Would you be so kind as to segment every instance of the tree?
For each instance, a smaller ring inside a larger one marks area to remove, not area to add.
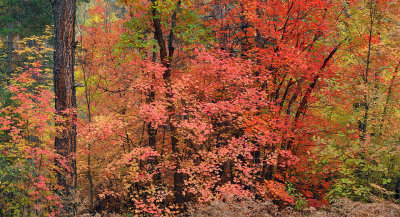
[[[53,7],[55,36],[54,68],[53,72],[54,76],[55,104],[56,112],[63,119],[56,124],[60,127],[59,132],[55,139],[55,147],[57,153],[66,159],[68,169],[58,172],[58,179],[59,185],[64,187],[62,193],[65,199],[70,201],[76,187],[76,161],[75,157],[76,151],[76,97],[74,76],[75,50],[76,45],[75,38],[76,1],[77,0],[50,0]]]
[[[340,58],[335,59],[338,73],[327,80],[322,92],[318,94],[319,101],[311,111],[318,119],[328,124],[324,126],[318,123],[313,125],[321,132],[315,139],[319,147],[313,151],[329,164],[318,162],[320,166],[331,166],[330,171],[336,177],[330,190],[329,197],[346,197],[356,200],[370,201],[372,195],[389,198],[395,192],[398,175],[400,171],[397,166],[400,159],[398,150],[399,122],[397,103],[399,99],[393,91],[398,90],[399,41],[398,18],[398,3],[393,2],[364,0],[351,3],[346,6],[346,18],[340,21],[337,33],[348,39],[337,53]]]
[[[62,202],[59,196],[52,190],[58,188],[55,177],[55,171],[54,162],[58,160],[54,152],[54,142],[55,128],[53,124],[55,114],[53,104],[51,88],[49,86],[43,85],[41,79],[46,76],[41,71],[41,65],[37,63],[23,70],[12,79],[12,83],[8,88],[12,95],[13,104],[0,109],[0,139],[1,143],[0,148],[0,197],[2,198],[0,204],[0,216],[29,216],[33,211],[36,216],[55,215],[62,206]]]

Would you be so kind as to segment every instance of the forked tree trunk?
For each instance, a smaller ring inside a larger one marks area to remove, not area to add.
[[[171,122],[172,117],[174,116],[175,110],[172,100],[173,96],[171,80],[172,66],[171,66],[174,55],[174,50],[173,43],[175,35],[174,34],[174,29],[176,25],[177,14],[180,9],[182,2],[181,0],[177,0],[176,8],[174,12],[171,17],[171,28],[170,33],[168,37],[167,44],[164,39],[164,35],[162,30],[161,19],[161,15],[157,8],[157,0],[151,0],[152,6],[152,10],[154,33],[154,37],[157,42],[159,46],[160,59],[162,64],[166,69],[163,75],[163,78],[165,82],[167,91],[166,93],[166,97],[168,105],[167,107],[167,111],[169,115],[168,127],[170,128],[171,136],[171,149],[174,154],[179,155],[178,143],[178,139],[176,137],[176,128]],[[175,203],[179,204],[180,207],[182,207],[185,201],[184,190],[184,183],[185,175],[179,171],[180,167],[178,157],[176,157],[176,167],[174,173],[174,189]]]
[[[76,0],[50,0],[52,6],[55,23],[54,27],[55,33],[54,72],[55,109],[58,115],[62,116],[64,120],[56,123],[62,128],[57,134],[55,140],[55,149],[58,154],[65,158],[68,169],[64,168],[57,162],[57,163],[63,170],[57,173],[58,184],[65,189],[61,193],[67,204],[66,205],[68,212],[75,210],[72,201],[76,187],[76,162],[75,158],[76,148],[76,116],[75,112],[76,106],[76,95],[74,83],[74,77],[75,47],[76,47],[75,36]]]

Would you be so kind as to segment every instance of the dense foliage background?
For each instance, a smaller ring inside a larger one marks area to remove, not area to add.
[[[63,116],[55,115],[52,70],[53,39],[51,6],[48,0],[0,0],[0,59],[0,216],[58,215],[66,211],[65,207],[73,207],[74,214],[101,212],[149,216],[172,216],[210,204],[226,203],[239,204],[245,201],[276,206],[282,209],[289,207],[299,211],[312,207],[326,207],[339,197],[364,202],[390,201],[399,204],[400,194],[400,76],[400,3],[396,0],[250,0],[103,0],[77,1],[75,85],[77,98],[76,121],[78,134],[76,154],[71,157],[77,160],[77,185],[72,200],[64,200],[63,187],[58,184],[59,174],[71,179],[68,160],[54,151],[54,139],[62,130]]]

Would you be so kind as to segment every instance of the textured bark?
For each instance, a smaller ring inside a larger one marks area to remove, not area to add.
[[[55,37],[54,68],[53,72],[54,76],[55,106],[57,114],[62,116],[64,120],[56,124],[62,127],[55,139],[55,148],[58,154],[66,159],[66,165],[70,168],[62,171],[57,174],[58,184],[64,188],[62,194],[67,203],[73,198],[76,187],[76,162],[75,158],[76,148],[76,116],[75,112],[76,106],[76,95],[74,83],[74,76],[75,48],[76,46],[75,37],[76,0],[51,0],[55,23],[54,27],[55,31]],[[70,208],[72,207],[67,204]]]
[[[224,162],[222,166],[222,167],[221,184],[225,184],[233,181],[232,168],[234,162],[232,160],[228,160]]]

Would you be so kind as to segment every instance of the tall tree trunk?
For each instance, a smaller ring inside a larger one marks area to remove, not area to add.
[[[6,75],[7,85],[10,85],[10,80],[13,69],[12,67],[12,63],[13,55],[12,57],[13,51],[13,31],[12,33],[13,28],[13,24],[9,22],[8,27],[8,32],[9,30],[7,41],[7,68]],[[8,9],[8,16],[12,17],[12,7],[11,5]]]
[[[173,96],[171,80],[172,65],[172,60],[174,56],[174,50],[173,43],[175,35],[174,34],[174,29],[176,25],[176,18],[181,6],[181,0],[177,0],[176,8],[171,18],[171,30],[166,43],[162,29],[161,20],[161,15],[157,8],[157,0],[152,0],[152,11],[154,32],[154,36],[159,46],[160,59],[162,64],[166,69],[163,75],[163,78],[166,84],[166,90],[167,88],[166,96],[168,105],[167,107],[167,111],[169,115],[169,120],[168,126],[171,132],[171,149],[174,154],[179,155],[178,143],[178,139],[176,137],[176,130],[175,126],[170,122],[174,115],[175,109],[172,100]],[[174,194],[176,203],[182,205],[185,199],[183,194],[184,186],[184,173],[179,172],[180,166],[179,157],[176,157],[176,167],[174,173]]]
[[[86,105],[89,125],[89,133],[91,132],[91,128],[90,124],[92,123],[91,106],[91,94],[89,89],[88,88],[88,80],[89,78],[86,72],[86,64],[87,64],[86,60],[86,56],[82,57],[82,61],[81,63],[83,75],[84,87]],[[94,213],[94,203],[93,199],[94,197],[93,186],[93,182],[91,170],[91,144],[90,141],[87,145],[88,150],[87,161],[87,165],[88,169],[87,172],[87,176],[89,183],[89,194],[90,192],[89,199],[90,205],[89,209],[90,213]],[[81,38],[81,44],[83,43],[82,36]]]
[[[369,74],[371,61],[372,41],[373,27],[374,23],[373,16],[374,15],[372,6],[372,1],[370,1],[369,4],[370,9],[369,13],[370,17],[370,26],[369,30],[368,47],[367,59],[365,73],[363,78],[365,87],[368,90],[369,80]],[[365,141],[367,136],[367,127],[369,116],[369,104],[370,104],[368,95],[368,91],[367,91],[365,91],[364,96],[364,106],[365,108],[362,122],[360,126],[361,133],[360,137],[361,141]]]
[[[56,125],[62,127],[56,136],[55,141],[55,148],[57,153],[66,160],[66,164],[69,168],[65,168],[57,174],[58,184],[64,188],[62,195],[66,202],[66,211],[70,212],[75,210],[74,204],[71,203],[74,196],[76,187],[76,161],[75,157],[76,149],[76,95],[74,83],[74,76],[75,48],[76,46],[75,37],[76,1],[77,0],[50,0],[52,6],[55,23],[54,27],[55,31],[54,71],[53,69],[54,78],[55,106],[57,114],[65,119]]]
[[[153,127],[151,122],[150,121],[147,125],[148,139],[149,146],[154,148],[156,151],[156,143],[157,129],[156,129]],[[146,98],[146,103],[148,103],[149,104],[154,102],[155,98],[155,92],[154,87],[152,84]],[[157,59],[157,53],[153,51],[152,54],[152,62],[154,62],[155,63]],[[153,49],[154,50],[156,50],[156,46],[154,44]],[[153,74],[153,79],[155,79],[154,75]]]
[[[393,87],[395,84],[395,83],[397,76],[398,70],[400,66],[400,60],[397,65],[390,81],[390,82],[384,106],[382,116],[380,123],[379,131],[379,135],[382,135],[382,131],[383,125],[385,122],[386,121],[386,117],[389,107],[390,100],[392,96]]]
[[[8,34],[7,49],[7,68],[6,75],[7,85],[10,85],[10,80],[13,69],[12,66],[13,60],[12,62],[13,56],[12,58],[13,48],[13,34],[11,32]]]

